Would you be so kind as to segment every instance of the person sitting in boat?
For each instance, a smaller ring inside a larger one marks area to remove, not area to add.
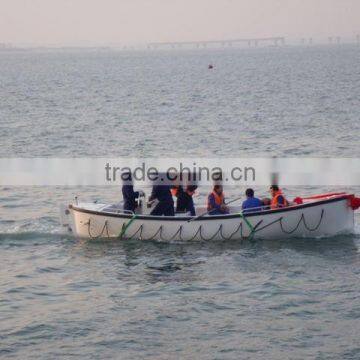
[[[243,213],[248,213],[256,211],[260,211],[262,207],[262,201],[254,196],[254,190],[250,188],[248,188],[245,193],[247,199],[242,203],[242,207]]]
[[[263,211],[265,209],[269,209],[271,205],[271,199],[269,198],[262,198],[261,201],[263,207]]]
[[[225,198],[222,185],[215,185],[212,192],[208,195],[207,208],[209,215],[221,215],[230,213],[228,208],[225,204]]]
[[[270,206],[272,210],[273,209],[276,209],[285,207],[289,206],[289,202],[286,199],[282,192],[279,188],[278,185],[273,185],[271,186],[270,187],[270,192],[272,197]]]
[[[176,212],[190,212],[192,217],[196,215],[193,199],[193,196],[197,187],[196,185],[188,185],[185,190],[185,192],[180,186],[177,193],[177,199]]]
[[[149,202],[156,200],[158,200],[158,204],[155,207],[151,212],[150,215],[157,216],[175,216],[174,207],[174,203],[171,192],[171,187],[168,185],[154,185],[152,191],[151,195],[149,198]]]
[[[144,192],[142,191],[136,191],[135,193],[132,181],[132,177],[131,173],[126,174],[126,180],[124,183],[122,187],[122,192],[124,203],[124,210],[127,211],[135,212],[137,205],[136,201],[140,196],[144,196]]]

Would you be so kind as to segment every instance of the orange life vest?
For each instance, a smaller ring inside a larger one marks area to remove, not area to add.
[[[271,200],[271,209],[276,209],[282,207],[287,207],[289,204],[287,200],[285,198],[281,191],[277,191],[275,195]],[[280,204],[279,201],[279,199],[280,195],[283,199],[284,200],[284,204]]]
[[[215,202],[216,204],[220,206],[220,205],[224,204],[225,196],[224,198],[224,193],[220,194],[222,195],[218,195],[214,190],[208,197],[207,205],[207,209],[208,211],[212,210],[212,209],[210,205],[209,198],[212,194],[214,196]]]

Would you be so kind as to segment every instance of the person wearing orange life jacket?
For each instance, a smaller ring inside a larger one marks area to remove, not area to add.
[[[212,192],[208,195],[207,204],[207,210],[209,213],[209,215],[221,215],[230,213],[228,208],[225,204],[225,198],[223,193],[223,189],[222,185],[215,185]]]
[[[289,202],[286,199],[277,185],[274,185],[270,186],[270,192],[272,197],[270,205],[271,209],[276,209],[285,207],[289,206]]]

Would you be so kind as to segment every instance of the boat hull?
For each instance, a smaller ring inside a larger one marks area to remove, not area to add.
[[[349,205],[349,198],[345,196],[332,199],[328,199],[282,209],[264,211],[245,215],[235,214],[216,216],[205,216],[195,220],[190,217],[170,217],[134,216],[125,214],[111,213],[90,209],[80,205],[69,205],[70,226],[75,236],[83,238],[127,238],[143,240],[170,241],[202,241],[252,238],[271,239],[282,239],[292,237],[312,238],[317,237],[330,237],[339,234],[352,232],[354,228],[354,211]]]

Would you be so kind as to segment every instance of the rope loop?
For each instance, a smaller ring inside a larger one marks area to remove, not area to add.
[[[108,238],[110,238],[108,228],[108,221],[106,220],[102,229],[98,236],[92,236],[91,233],[91,219],[89,219],[89,221],[84,225],[88,225],[88,233],[90,238],[93,239],[98,239],[104,237],[102,236],[106,228],[106,233]]]

